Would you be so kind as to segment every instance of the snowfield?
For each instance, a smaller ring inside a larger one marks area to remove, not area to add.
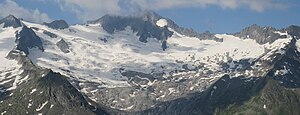
[[[271,49],[282,46],[285,43],[291,41],[288,39],[283,39],[278,42],[271,44],[260,45],[251,39],[241,39],[231,35],[221,34],[217,35],[218,38],[223,38],[224,42],[218,42],[210,40],[199,40],[198,38],[188,37],[180,34],[174,31],[174,35],[167,40],[167,50],[163,51],[161,47],[161,42],[153,38],[148,39],[148,43],[143,43],[138,40],[138,36],[128,27],[123,31],[119,31],[112,35],[108,34],[99,24],[89,25],[74,25],[69,28],[71,29],[59,30],[54,30],[41,25],[24,22],[27,26],[41,28],[36,32],[43,40],[45,51],[43,52],[37,49],[31,49],[29,57],[36,65],[47,68],[50,68],[67,76],[71,76],[83,82],[94,82],[99,83],[100,87],[126,87],[130,86],[127,82],[127,78],[121,75],[120,68],[127,70],[145,73],[149,74],[154,73],[166,73],[166,75],[175,70],[181,70],[183,64],[188,64],[188,68],[192,69],[201,64],[213,71],[217,71],[221,68],[218,63],[230,60],[236,60],[252,58],[257,58],[263,54],[264,54],[266,49]],[[63,38],[68,44],[70,48],[71,53],[63,53],[56,45],[57,42]],[[43,33],[44,30],[50,31],[58,36],[57,38],[51,38]],[[162,19],[157,22],[157,26],[165,26],[166,24],[164,19]],[[107,39],[106,43],[103,39]],[[169,30],[173,31],[170,27]]]
[[[227,73],[231,77],[237,77],[244,75],[247,77],[258,77],[268,70],[257,69],[263,64],[258,61],[253,65],[249,64],[256,60],[272,60],[271,54],[285,54],[283,48],[291,41],[291,37],[285,33],[275,32],[289,37],[284,39],[279,39],[272,43],[258,44],[254,39],[242,39],[232,35],[222,34],[217,34],[216,37],[223,39],[223,43],[211,40],[199,40],[198,38],[185,36],[178,33],[171,28],[167,28],[175,34],[167,39],[167,48],[164,52],[162,48],[162,41],[152,38],[147,39],[147,43],[139,42],[139,37],[129,26],[122,31],[118,31],[113,34],[107,33],[100,24],[73,25],[66,29],[60,30],[51,29],[46,26],[22,21],[27,27],[32,27],[35,33],[42,39],[44,52],[37,48],[30,49],[28,57],[37,66],[50,69],[68,77],[70,82],[75,84],[76,88],[87,95],[93,101],[97,103],[103,103],[108,107],[114,108],[127,111],[145,109],[153,107],[158,102],[170,101],[191,93],[204,91]],[[4,90],[0,89],[1,92],[13,90],[17,88],[19,84],[23,83],[30,76],[19,76],[22,72],[16,61],[6,59],[5,56],[16,46],[15,39],[15,32],[22,28],[0,28],[0,85],[6,84],[10,84],[8,88]],[[156,22],[156,26],[163,27],[169,25],[165,19],[161,19]],[[57,43],[64,40],[68,52],[64,52]],[[37,107],[35,111],[41,111],[48,102],[47,101]],[[286,74],[287,70],[278,70],[276,74]],[[32,88],[30,94],[36,93],[38,89]],[[246,70],[241,70],[246,66],[251,67]],[[147,102],[147,107],[142,104]],[[298,40],[297,44],[298,48],[300,43]],[[214,91],[219,88],[213,87]],[[150,87],[151,91],[146,91]],[[137,102],[138,97],[141,101]],[[50,32],[54,36],[49,35]],[[42,77],[46,76],[43,73]]]
[[[6,57],[11,50],[15,47],[15,31],[19,30],[21,28],[14,28],[11,27],[7,28],[0,28],[0,85],[8,86],[8,89],[6,89],[3,91],[1,92],[5,92],[17,88],[18,84],[20,84],[25,81],[26,77],[21,79],[19,75],[23,72],[20,69],[21,65],[18,64],[17,61],[13,60],[8,60]],[[10,84],[12,85],[7,85]],[[2,26],[1,24],[0,26]]]
[[[10,51],[15,47],[15,31],[19,30],[20,28],[15,29],[11,27],[7,28],[0,28],[0,58],[1,62],[0,67],[1,70],[8,70],[15,67],[19,67],[16,61],[12,60],[9,60],[5,58]]]

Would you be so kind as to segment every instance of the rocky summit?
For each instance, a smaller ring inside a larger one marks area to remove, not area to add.
[[[55,20],[50,23],[42,23],[45,25],[49,27],[49,28],[56,29],[64,29],[69,28],[69,26],[66,21],[62,20]]]
[[[0,24],[3,24],[3,28],[9,27],[18,28],[16,27],[21,27],[22,25],[21,26],[21,21],[14,16],[12,15],[10,15],[0,20]]]
[[[258,114],[279,115],[299,115],[300,100],[300,27],[295,25],[284,28],[262,27],[255,24],[233,34],[215,34],[208,31],[201,33],[179,26],[172,20],[159,15],[152,11],[144,11],[139,13],[125,16],[106,15],[94,21],[89,21],[85,24],[68,25],[64,20],[57,20],[50,23],[38,24],[19,19],[11,15],[1,20],[0,41],[0,113],[16,115],[23,114],[39,114],[56,115],[60,114],[71,115],[184,115],[228,115],[237,114],[254,115]]]

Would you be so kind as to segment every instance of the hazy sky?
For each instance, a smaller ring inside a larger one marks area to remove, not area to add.
[[[216,33],[229,33],[236,32],[249,25],[256,24],[263,26],[272,26],[278,28],[282,28],[291,25],[300,25],[300,0],[0,0],[0,16],[1,18],[11,14],[29,21],[40,23],[50,21],[56,19],[65,19],[69,24],[84,23],[88,20],[93,20],[99,18],[105,14],[112,14],[123,15],[142,10],[152,10],[165,17],[174,20],[179,25],[188,28],[192,28],[199,32],[202,32],[206,30]]]

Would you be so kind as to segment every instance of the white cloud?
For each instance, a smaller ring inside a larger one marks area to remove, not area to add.
[[[240,7],[244,7],[249,8],[252,10],[260,12],[268,9],[279,8],[283,8],[285,5],[281,3],[281,4],[277,2],[274,0],[152,0],[152,2],[147,3],[149,7],[147,8],[149,9],[153,9],[157,10],[164,9],[178,8],[193,7],[206,7],[211,5],[218,6],[224,9],[235,9]]]
[[[104,14],[108,14],[106,13],[113,14],[117,14],[121,12],[121,8],[118,3],[119,3],[119,0],[56,0],[56,1],[60,6],[63,11],[68,11],[76,14],[77,17],[81,20],[85,21],[98,18]]]
[[[10,14],[11,14],[17,17],[22,18],[26,20],[38,23],[46,22],[50,21],[50,19],[47,14],[43,13],[42,13],[37,9],[33,10],[29,9],[25,9],[25,8],[20,6],[15,2],[11,0],[6,0],[2,3],[0,3],[0,17],[3,17],[1,18],[8,16]]]
[[[283,8],[286,6],[283,4],[278,2],[278,0],[55,0],[60,6],[62,10],[74,13],[77,17],[79,19],[83,21],[94,19],[98,18],[105,14],[124,14],[136,11],[145,9],[150,10],[158,10],[178,8],[185,8],[189,7],[204,8],[210,6],[216,6],[220,7],[224,9],[235,9],[243,7],[250,9],[254,11],[260,12],[264,11],[268,9],[274,9]],[[49,2],[54,0],[45,0]]]

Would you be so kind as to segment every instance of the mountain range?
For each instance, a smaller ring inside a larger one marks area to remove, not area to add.
[[[252,115],[256,114],[279,115],[285,114],[294,115],[300,114],[300,30],[299,26],[294,25],[281,29],[270,27],[262,27],[254,24],[236,33],[228,34],[214,34],[209,32],[199,33],[193,30],[178,26],[175,22],[150,11],[146,11],[127,16],[106,15],[94,21],[89,21],[85,24],[69,25],[65,20],[57,20],[40,24],[29,22],[11,15],[0,20],[0,114],[39,114],[55,115],[59,114],[74,115],[111,115],[186,115],[224,115],[241,114]]]

